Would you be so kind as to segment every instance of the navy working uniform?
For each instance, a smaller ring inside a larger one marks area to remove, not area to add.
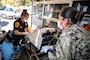
[[[71,25],[71,27],[69,29],[65,30],[62,31],[62,34],[61,34],[59,39],[56,44],[53,48],[55,48],[55,53],[56,53],[54,57],[53,54],[53,53],[48,55],[52,56],[49,58],[51,59],[52,58],[56,60],[90,60],[90,37],[88,36],[90,36],[86,30],[80,26],[76,24],[75,24]]]
[[[26,22],[22,22],[20,18],[14,22],[14,30],[17,30],[21,32],[25,32],[25,28],[29,27],[28,26],[28,23]],[[26,35],[15,35],[13,32],[13,41],[14,39],[13,44],[15,45],[19,45],[19,41],[22,40],[24,41],[25,40],[24,36]]]

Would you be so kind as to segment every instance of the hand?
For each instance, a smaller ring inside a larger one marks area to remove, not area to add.
[[[28,35],[30,33],[26,32],[23,32],[23,35]]]
[[[47,53],[48,50],[53,50],[53,46],[42,46],[41,51],[42,52]]]
[[[33,33],[35,31],[31,30],[30,33]]]

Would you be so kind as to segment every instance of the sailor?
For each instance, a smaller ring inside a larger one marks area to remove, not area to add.
[[[88,33],[84,28],[77,24],[77,22],[82,20],[84,14],[83,13],[76,10],[75,8],[71,7],[67,7],[63,9],[61,13],[60,13],[58,17],[59,17],[58,24],[60,29],[62,29],[62,34],[61,34],[59,39],[56,44],[57,45],[51,46],[43,46],[41,50],[41,52],[46,52],[47,54],[47,51],[48,51],[48,56],[51,60],[53,59],[58,60],[90,60],[90,39]],[[55,54],[53,54],[53,53],[49,51],[48,50],[55,50]]]

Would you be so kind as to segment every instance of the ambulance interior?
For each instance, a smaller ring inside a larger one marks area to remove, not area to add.
[[[42,31],[42,33],[48,33],[49,31],[49,33],[56,32],[53,34],[57,33],[57,35],[59,31],[59,36],[61,32],[62,31],[58,30],[57,23],[58,19],[58,15],[61,10],[62,7],[70,6],[74,7],[79,11],[85,12],[83,19],[84,20],[79,21],[78,24],[79,24],[85,28],[85,29],[89,31],[90,29],[90,9],[88,8],[90,8],[89,4],[90,2],[86,1],[87,0],[83,1],[78,1],[80,0],[76,1],[77,0],[73,1],[69,2],[71,1],[65,1],[61,0],[57,1],[43,1],[45,2],[41,1],[37,1],[33,2],[32,6],[33,6],[32,10],[33,8],[32,13],[32,29],[34,25],[42,30],[42,29],[46,31]],[[50,29],[53,30],[50,28],[54,28],[55,30],[50,32]],[[37,21],[36,25],[35,22],[35,21]]]
[[[76,24],[79,24],[87,30],[88,30],[88,31],[90,35],[90,8],[89,10],[90,6],[89,4],[90,2],[86,1],[75,1],[69,2],[61,0],[58,2],[59,1],[54,2],[56,1],[48,1],[42,2],[44,1],[33,2],[32,6],[33,4],[32,17],[32,29],[34,25],[36,25],[36,27],[39,27],[37,28],[39,33],[41,36],[38,36],[38,39],[36,39],[36,42],[34,38],[34,42],[35,41],[33,44],[39,49],[43,46],[48,45],[54,45],[58,39],[60,34],[61,34],[61,30],[58,30],[57,23],[58,19],[58,15],[61,10],[62,7],[70,6],[74,7],[79,11],[85,12],[83,19],[83,20],[80,21]],[[37,23],[35,24],[35,21],[37,21]],[[39,39],[40,38],[42,39]],[[36,46],[35,44],[36,43]]]

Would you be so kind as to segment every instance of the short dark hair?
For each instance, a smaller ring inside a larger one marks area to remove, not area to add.
[[[67,7],[63,8],[62,12],[59,14],[65,18],[70,18],[72,23],[74,24],[78,22],[79,21],[81,21],[84,15],[84,13],[76,10],[75,8],[71,7]]]

